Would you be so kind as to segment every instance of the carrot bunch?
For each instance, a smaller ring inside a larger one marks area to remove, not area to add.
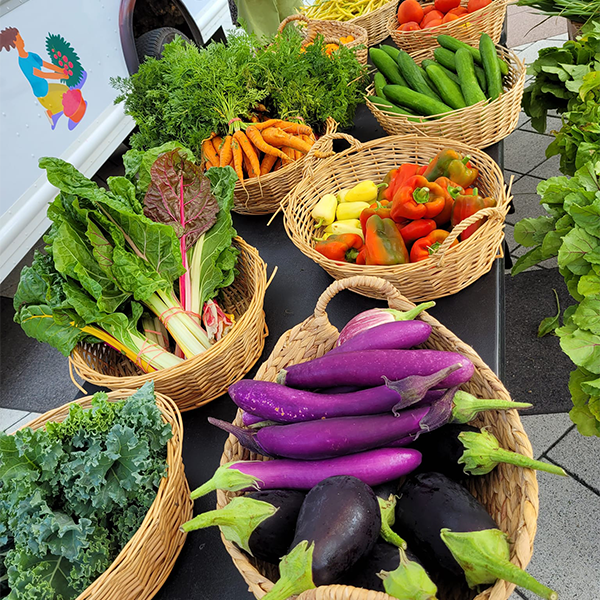
[[[417,0],[405,0],[398,6],[398,31],[414,31],[434,27],[456,20],[464,15],[474,12],[491,4],[492,0],[469,0],[467,7],[461,6],[461,0],[435,0],[434,4],[423,7]]]
[[[233,166],[240,181],[274,172],[300,158],[310,150],[315,141],[315,137],[311,128],[306,125],[278,119],[269,119],[261,122],[241,124],[239,129],[223,138],[214,134],[202,143],[203,158],[206,169],[216,166]]]

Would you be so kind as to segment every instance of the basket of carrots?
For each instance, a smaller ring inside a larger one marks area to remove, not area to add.
[[[304,38],[303,47],[313,43],[317,35],[322,34],[327,43],[326,48],[331,53],[338,49],[340,44],[344,45],[348,48],[354,48],[360,46],[365,46],[357,50],[356,55],[357,60],[363,64],[367,64],[367,55],[368,35],[366,30],[361,26],[348,22],[334,21],[311,19],[301,14],[297,14],[289,16],[281,22],[278,31],[281,33],[289,23],[304,24],[305,28],[303,32]]]
[[[532,450],[516,409],[532,405],[513,401],[503,384],[472,348],[403,296],[390,283],[377,277],[355,276],[332,283],[321,295],[311,316],[283,334],[269,358],[261,365],[254,380],[244,380],[230,388],[230,396],[240,409],[233,424],[211,419],[212,423],[231,433],[225,442],[221,465],[212,478],[191,493],[193,500],[217,489],[217,510],[203,513],[182,526],[187,531],[219,524],[225,547],[256,598],[267,600],[389,600],[396,598],[455,600],[508,600],[517,582],[550,600],[557,594],[523,571],[531,559],[537,522],[538,488],[534,468],[565,475],[561,469],[532,459]],[[370,295],[386,299],[388,307],[374,308],[354,317],[340,332],[329,321],[326,307],[335,294],[345,290],[370,289]],[[473,452],[473,459],[462,465],[460,434],[465,431],[479,439],[485,438],[500,448],[494,463]],[[470,560],[465,559],[446,527],[472,541]],[[478,536],[495,538],[480,559]],[[462,403],[472,401],[477,408],[463,411]],[[350,393],[335,386],[354,386]]]
[[[517,127],[525,81],[526,67],[513,51],[497,44],[484,32],[474,44],[467,43],[448,35],[438,35],[436,46],[410,54],[406,51],[387,45],[370,49],[370,55],[378,70],[374,76],[373,83],[367,90],[366,104],[384,130],[390,135],[412,134],[450,138],[477,148],[485,148],[505,138]]]
[[[436,46],[436,37],[443,34],[451,36],[468,43],[477,43],[481,33],[487,33],[495,43],[499,42],[506,14],[507,6],[512,0],[436,0],[430,3],[421,3],[416,0],[403,0],[398,7],[398,11],[389,18],[388,25],[388,32],[397,46],[411,54]]]
[[[308,156],[303,180],[288,197],[284,207],[284,225],[292,243],[336,279],[362,274],[381,277],[394,285],[413,301],[431,300],[458,292],[489,271],[495,259],[500,255],[509,200],[501,169],[486,153],[461,143],[441,138],[425,138],[414,136],[390,136],[363,144],[350,136],[336,133],[319,140],[318,149],[330,153],[333,139],[343,138],[351,145],[348,149],[315,163],[312,155]],[[355,291],[372,296],[372,289],[355,287]]]
[[[302,123],[275,119],[267,119],[261,122],[243,124],[240,120],[233,124],[234,133],[223,137],[216,135],[204,141],[202,145],[203,156],[206,160],[205,167],[232,165],[239,177],[235,187],[234,211],[243,214],[268,214],[276,212],[282,200],[301,179],[302,160],[315,143],[316,137],[311,127]],[[329,118],[326,123],[325,133],[334,133],[338,126],[333,119]]]

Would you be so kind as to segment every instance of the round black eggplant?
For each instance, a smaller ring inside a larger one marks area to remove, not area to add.
[[[306,494],[296,490],[264,490],[244,494],[248,498],[269,503],[278,509],[274,515],[263,521],[255,528],[248,539],[248,545],[253,555],[258,559],[278,565],[280,560],[287,552],[293,539],[299,513]]]
[[[400,497],[396,505],[396,519],[394,527],[406,540],[408,544],[426,563],[432,572],[442,571],[449,575],[463,579],[464,572],[440,537],[441,530],[447,528],[454,532],[480,531],[498,528],[495,522],[482,505],[470,493],[466,488],[441,473],[429,472],[409,477],[400,490]]]
[[[314,542],[312,565],[312,579],[316,586],[334,583],[363,556],[372,549],[379,535],[381,524],[381,517],[377,498],[370,487],[357,478],[349,476],[335,476],[323,480],[309,491],[301,508],[291,549],[304,540],[310,543]]]

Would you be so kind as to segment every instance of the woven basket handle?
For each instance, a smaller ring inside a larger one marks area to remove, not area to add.
[[[334,296],[343,290],[357,287],[366,288],[371,288],[386,297],[389,303],[395,300],[406,300],[390,282],[378,277],[358,275],[335,281],[322,293],[317,302],[314,312],[315,319],[323,318],[327,319],[326,310],[328,304]]]
[[[300,14],[295,14],[287,17],[281,22],[278,28],[278,33],[282,33],[285,28],[290,22],[297,21],[301,21],[309,25],[311,20],[304,15]]]
[[[303,177],[313,177],[313,164],[316,159],[326,158],[333,155],[333,140],[338,139],[343,139],[347,141],[352,150],[360,150],[363,144],[354,137],[347,134],[336,132],[333,132],[324,134],[311,148],[304,160],[303,173]]]

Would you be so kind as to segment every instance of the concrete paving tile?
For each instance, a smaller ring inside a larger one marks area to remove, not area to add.
[[[30,412],[25,414],[25,416],[16,423],[6,430],[6,433],[9,434],[13,433],[41,415],[41,413]]]
[[[548,145],[549,141],[548,137],[538,134],[526,131],[517,130],[504,140],[504,156],[505,160],[504,165],[505,169],[523,174],[527,174],[541,164],[546,160],[545,150]]]
[[[0,431],[5,431],[16,423],[25,417],[29,413],[26,411],[11,409],[0,408]]]
[[[507,222],[513,224],[524,218],[538,217],[547,215],[547,213],[540,204],[540,198],[537,193],[537,186],[543,180],[527,175],[522,177],[512,185],[512,189],[514,212],[507,215]]]
[[[562,126],[562,122],[560,118],[552,116],[548,116],[547,121],[547,125],[546,129],[545,134],[554,137],[551,131],[556,131],[560,130]],[[519,127],[521,130],[534,132],[538,133],[532,126],[530,120],[522,126]]]
[[[545,161],[540,165],[530,172],[530,175],[543,179],[547,179],[552,177],[561,176],[560,167],[560,156],[555,155]]]
[[[537,11],[535,11],[528,7],[515,7],[509,6],[507,13],[508,20],[507,37],[507,42],[509,47],[520,46],[529,42],[534,42],[563,34],[567,32],[567,24],[566,19],[555,17],[548,18]],[[526,10],[515,11],[516,8],[523,8]]]
[[[600,580],[598,576],[598,540],[600,540],[600,520],[598,516],[600,509],[600,497],[589,490],[574,479],[538,472],[540,508],[533,557],[526,571],[544,584],[557,591],[560,598],[567,600],[597,600],[600,596]],[[537,596],[528,591],[519,589],[527,599],[534,600]]]
[[[528,436],[533,448],[533,455],[537,460],[553,444],[569,431],[574,425],[567,413],[528,415],[526,411],[520,411],[520,417],[524,428]],[[569,393],[565,385],[565,395]]]
[[[546,454],[550,459],[558,463],[564,468],[578,477],[583,481],[595,489],[600,492],[600,438],[582,436],[576,429],[572,431],[553,448]]]
[[[524,62],[528,65],[532,63],[538,58],[539,50],[543,48],[554,47],[558,47],[562,46],[562,43],[547,39],[540,39],[524,50],[517,53],[520,59],[526,61]]]
[[[521,111],[519,115],[518,125],[517,128],[520,129],[529,131],[533,131],[532,127],[527,128],[526,126],[530,121],[530,117],[523,111]]]

